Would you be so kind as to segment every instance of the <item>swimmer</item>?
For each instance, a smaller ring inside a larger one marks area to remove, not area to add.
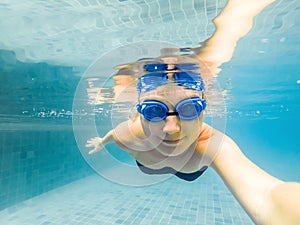
[[[128,152],[136,161],[140,169],[147,174],[157,174],[172,173],[179,178],[188,181],[193,181],[203,174],[208,166],[215,170],[241,205],[256,224],[300,225],[300,184],[295,182],[285,182],[274,177],[267,173],[252,162],[244,155],[233,139],[203,122],[203,114],[208,103],[201,85],[195,90],[176,85],[176,79],[175,72],[168,71],[164,76],[174,82],[167,85],[162,85],[150,90],[142,91],[137,104],[137,115],[130,119],[118,125],[103,137],[97,137],[89,139],[86,146],[92,148],[88,154],[93,154],[101,150],[104,145],[114,142],[122,149]],[[206,52],[209,46],[214,46],[208,41],[199,52],[199,57],[207,62],[214,62],[218,65],[228,60],[228,53],[222,60],[212,58],[214,50]],[[163,63],[172,68],[178,64],[176,56],[162,59]],[[238,38],[245,34],[238,34],[233,43],[236,44]],[[216,36],[209,41],[219,40]],[[265,4],[272,1],[259,1]],[[250,6],[254,5],[251,0]],[[223,12],[227,12],[224,8]]]
[[[203,93],[203,87],[200,83],[198,88],[192,89],[174,84],[175,73],[168,72],[165,76],[173,82],[142,92],[137,107],[138,115],[120,124],[106,134],[103,138],[97,137],[88,140],[87,147],[94,148],[88,153],[93,154],[100,150],[106,144],[114,142],[136,159],[138,165],[142,171],[148,174],[157,174],[172,173],[181,179],[192,181],[198,178],[209,166],[216,171],[252,219],[257,224],[300,224],[300,183],[284,182],[268,174],[253,163],[243,154],[235,142],[225,134],[215,129],[203,122],[203,115],[206,105],[206,99]],[[142,83],[148,88],[145,78]],[[173,66],[177,64],[173,62]]]

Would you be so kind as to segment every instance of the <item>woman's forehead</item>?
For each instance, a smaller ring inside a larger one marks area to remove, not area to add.
[[[200,96],[200,92],[198,91],[186,89],[185,87],[181,87],[176,85],[175,87],[171,87],[168,85],[164,86],[162,86],[157,88],[157,89],[142,93],[139,100],[142,101],[150,99],[154,99],[162,101],[166,101],[175,104],[184,99]]]

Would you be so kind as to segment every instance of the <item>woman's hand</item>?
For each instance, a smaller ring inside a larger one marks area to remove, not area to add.
[[[103,143],[103,138],[97,137],[93,137],[95,138],[92,138],[88,140],[87,141],[86,147],[94,147],[93,149],[89,151],[89,154],[94,154],[95,152],[100,151],[103,146],[102,141]]]

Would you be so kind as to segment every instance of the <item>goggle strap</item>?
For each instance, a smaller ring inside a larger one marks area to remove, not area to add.
[[[178,116],[180,114],[177,112],[167,112],[166,115],[169,116]]]

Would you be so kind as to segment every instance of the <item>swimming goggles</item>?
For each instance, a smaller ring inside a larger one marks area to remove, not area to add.
[[[144,70],[148,72],[166,71],[170,70],[168,67],[170,64],[166,64],[153,63],[151,64],[147,64],[143,66]],[[171,64],[172,65],[175,67],[171,69],[172,70],[197,70],[201,68],[197,65],[192,63],[182,63],[180,64]]]
[[[152,73],[146,74],[140,77],[139,80],[143,82],[143,81],[148,82],[146,81],[156,80],[156,81],[160,79],[166,81],[168,78],[168,74],[173,74],[173,77],[175,81],[187,81],[191,82],[191,81],[195,82],[198,81],[202,82],[202,77],[201,79],[200,73],[198,73],[190,71],[183,71],[181,72],[173,72],[165,73],[161,72],[157,73]]]
[[[171,116],[174,115],[179,117],[180,119],[185,120],[192,120],[200,116],[201,112],[205,109],[206,105],[206,101],[205,100],[198,97],[192,97],[194,98],[190,98],[180,101],[175,107],[175,111],[173,112],[169,112],[169,109],[166,104],[156,100],[146,100],[141,103],[137,103],[137,111],[144,116],[145,119],[152,122],[158,122],[166,119],[167,116]]]
[[[137,89],[141,91],[149,91],[154,89],[159,86],[162,86],[166,84],[170,74],[173,75],[173,79],[174,79],[176,84],[180,86],[184,86],[188,88],[189,89],[198,90],[204,92],[205,87],[204,86],[203,80],[199,73],[190,71],[182,71],[180,72],[171,72],[167,73],[159,72],[146,74],[138,78],[139,82],[138,81]]]

